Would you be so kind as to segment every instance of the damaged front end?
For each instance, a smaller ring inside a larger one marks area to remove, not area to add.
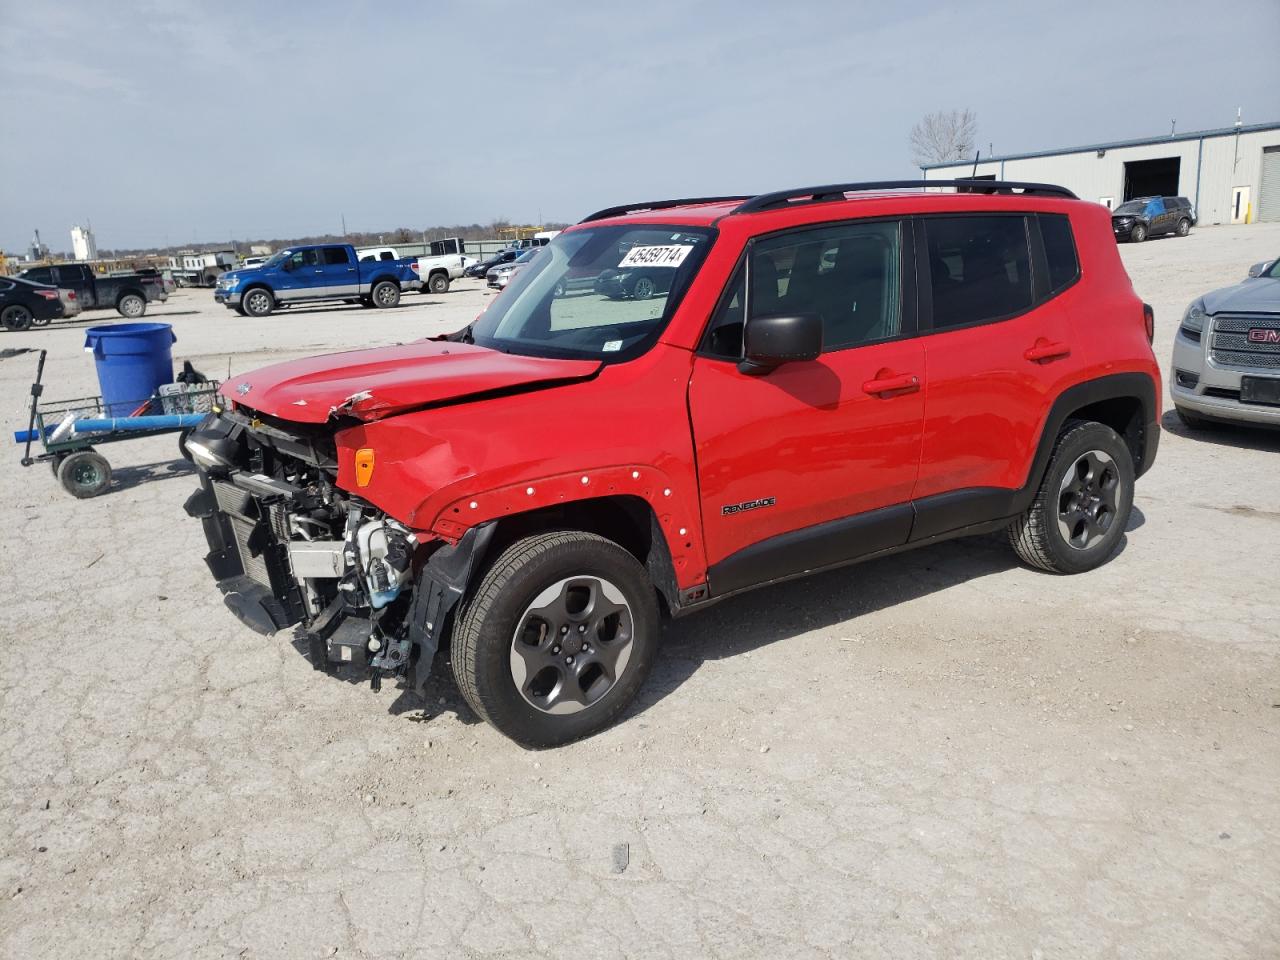
[[[369,672],[372,686],[378,689],[384,676],[403,676],[414,691],[421,693],[444,628],[491,536],[492,525],[474,527],[456,545],[415,532],[366,501],[338,487],[334,427],[330,424],[300,424],[229,410],[209,417],[185,442],[199,468],[201,486],[186,502],[186,513],[201,520],[210,550],[205,560],[230,610],[246,625],[265,635],[296,625],[314,668],[330,671],[341,665]]]

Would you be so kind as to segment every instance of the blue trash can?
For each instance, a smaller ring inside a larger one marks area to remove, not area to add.
[[[97,326],[86,329],[85,349],[93,353],[100,387],[108,416],[119,417],[130,415],[163,384],[173,382],[171,347],[177,341],[170,324],[144,322]]]

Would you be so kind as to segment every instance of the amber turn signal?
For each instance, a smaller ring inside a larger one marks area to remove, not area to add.
[[[374,450],[370,448],[361,448],[356,451],[355,458],[355,467],[356,485],[362,488],[368,485],[372,476],[375,460]]]

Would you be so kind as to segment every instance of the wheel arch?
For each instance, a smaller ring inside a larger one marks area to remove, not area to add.
[[[370,292],[376,285],[385,281],[393,283],[397,288],[401,288],[401,283],[395,275],[383,273],[376,276],[369,283]]]
[[[577,500],[538,508],[497,520],[493,542],[490,546],[495,555],[515,541],[538,533],[567,529],[596,534],[621,546],[644,566],[668,615],[680,607],[680,595],[670,548],[656,513],[650,504],[640,496],[623,494]]]
[[[145,293],[141,288],[133,287],[125,287],[118,291],[114,302],[117,308],[126,296],[135,295],[139,297],[146,303],[147,299]]]
[[[1155,458],[1160,434],[1156,381],[1147,373],[1129,372],[1113,374],[1076,384],[1062,392],[1051,406],[1042,429],[1033,466],[1023,493],[1028,501],[1037,489],[1047,468],[1058,436],[1064,424],[1071,419],[1089,420],[1105,424],[1117,432],[1126,443],[1133,458],[1136,477],[1148,471]]]

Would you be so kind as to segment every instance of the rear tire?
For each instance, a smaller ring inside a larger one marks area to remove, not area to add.
[[[138,294],[126,294],[119,299],[116,308],[120,315],[128,319],[137,319],[143,316],[146,310],[146,299]]]
[[[577,531],[560,531],[531,536],[511,544],[489,567],[459,613],[452,635],[452,669],[460,691],[473,710],[509,738],[531,749],[558,746],[595,733],[614,722],[630,704],[653,666],[660,639],[660,622],[655,590],[640,563],[622,547],[598,535]]]
[[[67,492],[78,499],[85,499],[95,497],[107,490],[111,481],[111,467],[103,456],[92,450],[80,450],[69,454],[61,463],[58,470],[58,478],[60,483]]]
[[[1131,453],[1121,437],[1107,425],[1091,421],[1069,420],[1063,427],[1036,495],[1029,508],[1008,526],[1008,536],[1015,553],[1027,565],[1058,574],[1082,573],[1100,566],[1111,557],[1127,525],[1132,506],[1135,474]]]
[[[241,302],[241,306],[246,314],[253,317],[260,318],[269,316],[276,307],[274,298],[270,291],[263,287],[254,287],[244,293]]]
[[[370,296],[373,305],[379,308],[392,308],[398,305],[400,301],[400,289],[396,284],[390,281],[379,281],[372,289]]]
[[[447,274],[441,273],[435,273],[430,276],[428,282],[428,289],[431,294],[442,294],[448,292],[450,285],[450,279]]]

